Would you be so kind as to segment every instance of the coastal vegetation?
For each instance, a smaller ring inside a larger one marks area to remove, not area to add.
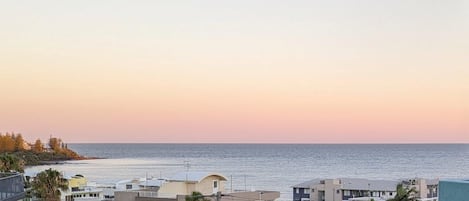
[[[407,187],[404,187],[404,184],[401,183],[397,185],[396,190],[396,194],[394,198],[387,200],[390,201],[416,201],[416,199],[413,195],[417,192],[415,188],[416,187],[411,188]]]
[[[0,172],[19,172],[23,173],[24,171],[24,164],[23,160],[20,159],[16,156],[11,154],[2,153],[4,154],[0,154]]]
[[[185,201],[210,201],[210,199],[207,199],[206,196],[205,196],[201,193],[197,191],[193,191],[191,195],[187,195],[185,198]]]
[[[49,201],[60,201],[61,190],[64,191],[68,189],[68,183],[61,173],[56,170],[49,168],[37,174],[35,178],[31,183],[32,191],[32,195],[36,198],[40,200]]]
[[[34,143],[29,143],[23,138],[21,134],[9,133],[4,134],[0,133],[0,171],[3,171],[10,167],[13,161],[18,161],[17,163],[26,166],[38,165],[45,164],[54,163],[58,161],[69,160],[79,160],[84,158],[72,150],[68,149],[68,145],[61,140],[60,138],[50,137],[46,147],[40,139],[36,139]]]

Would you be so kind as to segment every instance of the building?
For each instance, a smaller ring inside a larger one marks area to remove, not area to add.
[[[311,187],[312,186],[317,184],[320,183],[320,179],[314,179],[292,186],[293,190],[293,201],[310,201],[310,197]]]
[[[173,198],[177,195],[189,195],[195,191],[199,192],[205,195],[220,192],[225,193],[225,183],[227,180],[227,178],[221,174],[208,172],[182,172],[177,174],[172,177],[166,182],[161,185],[158,191],[159,197]]]
[[[280,197],[280,192],[276,191],[247,191],[245,192],[239,192],[218,194],[204,195],[204,198],[211,201],[270,201],[274,201]],[[178,195],[173,198],[169,198],[155,197],[149,196],[141,191],[120,191],[115,193],[115,201],[186,201],[186,195]],[[219,195],[219,198],[216,196]]]
[[[66,178],[68,183],[68,188],[67,190],[62,192],[61,195],[61,200],[70,201],[78,201],[82,200],[93,201],[99,201],[104,200],[104,196],[102,190],[97,188],[95,183],[91,182],[88,182],[86,178],[82,175],[77,174],[79,175],[69,176],[65,176],[65,180]]]
[[[439,183],[439,201],[465,201],[469,200],[469,180],[440,180]]]
[[[293,186],[293,201],[332,201],[355,200],[355,198],[364,198],[378,200],[385,200],[394,197],[396,192],[397,181],[379,180],[358,179],[352,178],[341,178],[337,179],[317,179],[298,184]]]
[[[407,188],[413,188],[418,192],[412,195],[415,198],[420,201],[438,201],[438,179],[428,179],[418,178],[399,180],[373,180],[349,178],[340,178],[338,179],[315,179],[292,186],[293,190],[293,201],[323,201],[366,200],[387,200],[395,196],[397,184],[402,183]]]
[[[0,173],[0,200],[3,201],[16,201],[25,198],[24,186],[23,175],[19,173]]]
[[[217,200],[217,194],[219,201],[257,201],[261,200],[266,201],[272,201],[280,197],[280,193],[275,191],[256,191],[229,193],[226,193],[225,187],[226,177],[218,173],[204,172],[181,172],[168,179],[142,179],[119,182],[117,189],[122,189],[126,185],[126,190],[120,190],[115,192],[115,201],[185,201],[185,196],[190,195],[194,192],[200,192],[206,199]]]
[[[405,187],[412,188],[416,188],[414,189],[418,192],[412,196],[418,199],[416,200],[423,201],[438,201],[438,188],[439,180],[437,179],[431,179],[415,178],[411,178],[413,179],[408,179],[402,180],[402,184],[403,183]]]
[[[145,178],[121,181],[116,184],[116,192],[119,196],[123,195],[122,191],[129,192],[138,192],[139,196],[166,198],[175,198],[179,195],[189,195],[195,191],[199,192],[205,195],[213,194],[219,192],[225,192],[225,183],[228,179],[221,174],[209,172],[181,172],[168,179]]]

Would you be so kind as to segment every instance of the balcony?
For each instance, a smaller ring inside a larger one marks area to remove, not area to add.
[[[23,177],[21,174],[15,173],[0,173],[0,201],[16,201],[25,198],[24,185]]]

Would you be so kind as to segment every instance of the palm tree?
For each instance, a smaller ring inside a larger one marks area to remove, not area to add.
[[[62,174],[56,170],[50,168],[37,174],[36,178],[32,181],[32,189],[33,195],[41,200],[48,201],[60,201],[60,197],[61,193],[60,190],[64,191],[68,189],[68,184],[67,180],[63,178]]]
[[[397,192],[395,197],[387,201],[416,201],[416,199],[413,195],[417,192],[414,186],[413,188],[406,187],[401,183],[397,185],[396,193]]]
[[[22,160],[16,156],[11,154],[10,154],[5,153],[0,155],[0,172],[19,172],[23,173],[24,171],[24,161]]]
[[[188,195],[185,197],[185,201],[211,201],[205,197],[207,196],[202,195],[202,193],[195,191],[190,195]]]

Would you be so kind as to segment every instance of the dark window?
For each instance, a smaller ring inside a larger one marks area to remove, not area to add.
[[[127,184],[126,187],[126,189],[132,189],[132,185],[131,184]]]

